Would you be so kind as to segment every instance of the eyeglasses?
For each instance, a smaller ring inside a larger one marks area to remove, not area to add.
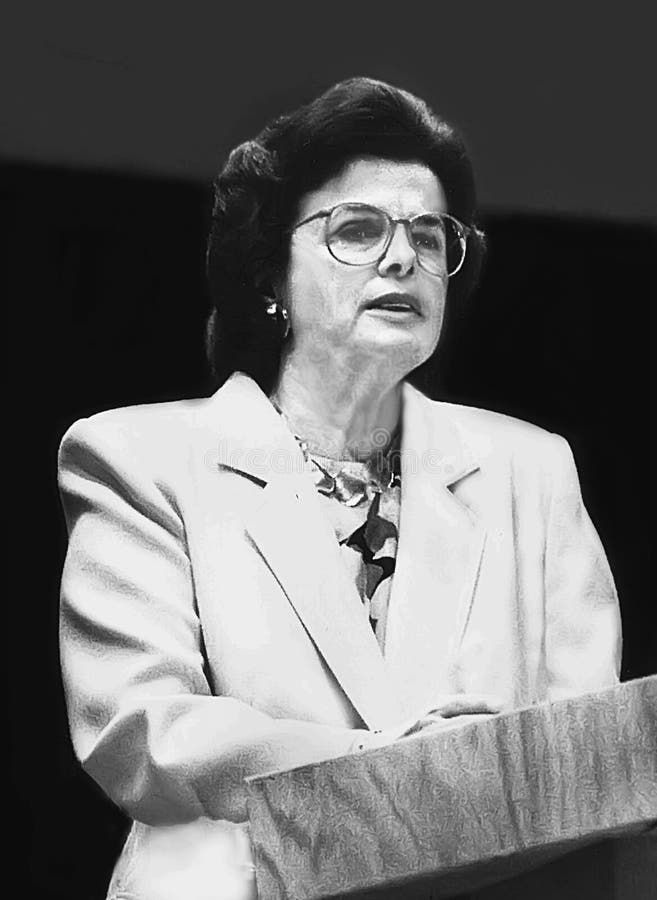
[[[380,262],[387,252],[398,224],[403,224],[410,244],[414,249],[419,266],[431,274],[449,277],[457,273],[463,264],[465,258],[467,237],[471,230],[451,215],[440,213],[423,213],[409,219],[392,217],[378,207],[357,203],[342,203],[330,209],[321,210],[298,223],[290,230],[293,231],[318,218],[326,218],[324,238],[329,253],[339,262],[353,266],[362,266]]]

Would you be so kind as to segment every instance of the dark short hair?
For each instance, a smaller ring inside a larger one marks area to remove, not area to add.
[[[273,282],[287,267],[290,240],[288,229],[293,225],[301,197],[337,174],[349,160],[363,156],[420,162],[436,173],[445,193],[449,212],[471,228],[464,267],[448,283],[448,306],[469,296],[477,281],[485,249],[484,233],[475,227],[476,203],[472,166],[462,139],[455,128],[433,113],[424,101],[404,90],[370,78],[358,77],[340,82],[309,103],[272,121],[257,137],[234,148],[215,182],[214,204],[207,253],[207,271],[212,307],[207,330],[207,353],[216,387],[238,369],[253,377],[267,393],[271,391],[278,373],[283,340],[280,321],[266,313],[266,298],[273,294]],[[408,379],[430,394],[435,370],[435,354]]]

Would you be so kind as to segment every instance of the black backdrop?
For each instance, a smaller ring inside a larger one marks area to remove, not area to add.
[[[73,420],[103,408],[208,393],[202,345],[207,298],[203,277],[203,244],[209,205],[209,187],[193,183],[6,164],[0,171],[8,260],[3,270],[8,358],[5,486],[9,486],[13,547],[8,562],[5,644],[12,747],[8,800],[17,848],[11,869],[21,875],[22,896],[87,900],[101,898],[126,825],[122,819],[75,765],[67,732],[57,659],[57,601],[66,538],[54,481],[58,439]],[[484,216],[491,251],[480,290],[465,308],[450,310],[443,348],[442,391],[446,398],[519,416],[566,435],[574,449],[587,505],[607,549],[621,596],[625,636],[623,678],[657,672],[651,576],[651,512],[647,489],[652,480],[651,416],[654,404],[649,382],[653,359],[651,306],[654,302],[655,231],[648,226],[517,214]]]

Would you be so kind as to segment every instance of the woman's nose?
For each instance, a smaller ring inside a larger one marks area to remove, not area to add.
[[[416,253],[410,242],[405,226],[401,222],[396,224],[391,241],[384,255],[378,265],[379,274],[384,275],[393,270],[398,274],[405,275],[412,271],[416,263]]]

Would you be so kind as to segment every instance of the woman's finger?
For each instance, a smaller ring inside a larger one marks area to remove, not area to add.
[[[459,727],[476,722],[481,722],[486,719],[492,718],[494,714],[490,713],[478,713],[476,714],[466,714],[444,718],[437,718],[427,723],[426,727],[415,733],[425,736],[434,732],[441,732]]]
[[[503,701],[498,697],[491,695],[464,695],[446,698],[430,711],[428,715],[437,715],[443,718],[449,718],[466,714],[493,714],[501,712],[504,707]]]

